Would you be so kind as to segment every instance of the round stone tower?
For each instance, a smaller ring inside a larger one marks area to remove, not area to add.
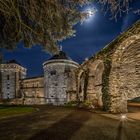
[[[46,102],[47,104],[58,105],[62,105],[67,102],[70,101],[70,98],[68,94],[68,91],[76,89],[76,85],[75,74],[74,74],[76,69],[78,68],[79,64],[70,59],[63,51],[60,51],[59,54],[54,55],[54,56],[43,64],[44,71],[45,85],[45,94]]]

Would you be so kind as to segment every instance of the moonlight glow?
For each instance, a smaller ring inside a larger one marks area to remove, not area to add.
[[[84,22],[91,22],[94,17],[95,17],[95,12],[98,10],[96,8],[92,7],[89,8],[89,7],[83,12],[87,13],[87,16]]]
[[[94,15],[94,11],[90,9],[86,12],[88,13],[88,17],[92,17]]]

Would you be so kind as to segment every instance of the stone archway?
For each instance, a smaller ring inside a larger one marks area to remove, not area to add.
[[[110,111],[113,112],[127,112],[127,100],[140,96],[140,35],[138,34],[139,35],[135,35],[128,38],[119,45],[117,49],[113,55],[112,60],[112,66],[109,78],[109,91],[111,102]]]
[[[85,80],[84,74],[84,70],[80,70],[78,74],[78,77],[77,84],[78,82],[77,86],[77,90],[78,100],[83,101],[84,99],[84,78]]]
[[[89,77],[88,88],[87,93],[88,91],[88,98],[91,100],[93,100],[97,102],[96,104],[99,106],[103,106],[102,99],[102,77],[104,69],[104,65],[103,60],[95,60],[94,63],[93,61],[89,67]]]

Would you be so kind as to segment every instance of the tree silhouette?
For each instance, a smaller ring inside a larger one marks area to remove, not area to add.
[[[79,10],[79,7],[89,3],[90,2],[97,2],[102,5],[105,10],[105,12],[109,11],[113,15],[111,16],[117,18],[117,15],[122,13],[123,12],[128,12],[129,10],[129,4],[130,0],[0,0],[0,47],[3,48],[9,49],[13,49],[16,47],[16,43],[23,39],[25,46],[30,48],[32,45],[37,44],[41,44],[45,50],[51,53],[56,53],[58,52],[58,48],[57,46],[58,42],[63,40],[72,36],[74,36],[75,31],[73,28],[74,25],[89,15]]]

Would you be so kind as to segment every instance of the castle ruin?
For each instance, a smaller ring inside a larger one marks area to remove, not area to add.
[[[92,105],[104,108],[104,110],[109,111],[115,113],[127,112],[127,101],[140,96],[140,20],[135,23],[135,24],[105,47],[98,53],[94,56],[84,62],[83,64],[79,65],[75,62],[68,58],[65,53],[61,51],[43,64],[44,74],[42,77],[26,78],[26,69],[18,63],[13,61],[9,63],[3,64],[0,65],[0,91],[0,97],[2,103],[4,99],[5,100],[9,100],[11,102],[18,103],[19,101],[23,104],[46,104],[61,105],[71,101],[84,101],[88,100],[94,104]]]

